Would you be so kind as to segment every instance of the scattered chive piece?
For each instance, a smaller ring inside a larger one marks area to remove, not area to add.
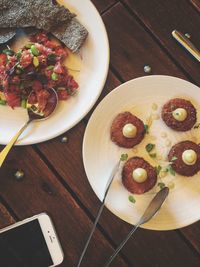
[[[166,171],[170,173],[171,175],[175,176],[175,174],[176,174],[174,169],[173,169],[171,165],[167,165],[169,166],[166,168]]]
[[[20,60],[22,53],[22,51],[20,51],[16,53],[16,56],[17,60]]]
[[[2,52],[2,53],[7,55],[12,56],[14,55],[14,51],[10,49],[4,49]]]
[[[135,203],[136,201],[133,195],[129,195],[129,197],[128,198],[131,203]]]
[[[24,99],[22,99],[21,102],[21,107],[26,108],[27,101]]]
[[[152,151],[154,149],[155,145],[155,144],[150,143],[146,145],[145,148],[148,153]]]
[[[156,158],[157,154],[156,153],[152,153],[148,155],[152,158]]]
[[[121,154],[120,161],[126,161],[128,158],[128,154]]]
[[[157,167],[156,165],[156,172],[158,176],[162,168],[159,164]]]
[[[145,132],[147,134],[149,134],[149,126],[146,124],[144,124]]]
[[[47,70],[51,70],[55,67],[53,65],[49,65],[46,69]]]
[[[162,182],[159,182],[161,183],[158,183],[158,186],[161,188],[159,189],[163,189],[165,186],[166,185]]]
[[[0,105],[6,105],[6,100],[4,100],[0,99]]]
[[[200,128],[200,123],[198,123],[192,128],[196,129]]]
[[[178,159],[176,156],[173,156],[171,160],[172,161],[174,161]]]

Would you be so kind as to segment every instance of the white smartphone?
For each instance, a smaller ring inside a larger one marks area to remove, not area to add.
[[[57,236],[52,222],[49,216],[45,212],[40,214],[32,217],[19,222],[0,230],[0,265],[7,267],[45,267],[56,266],[62,263],[64,256],[60,243]]]

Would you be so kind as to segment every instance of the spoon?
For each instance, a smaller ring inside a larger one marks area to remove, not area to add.
[[[104,266],[104,267],[108,267],[110,264],[114,259],[119,252],[121,250],[132,235],[137,229],[139,226],[149,221],[158,211],[161,207],[163,203],[168,195],[169,191],[169,187],[165,187],[159,191],[151,201],[144,213],[137,223],[133,227],[132,229],[121,243],[114,252],[108,260]]]
[[[8,153],[14,144],[15,144],[19,137],[22,133],[32,121],[39,121],[47,119],[53,112],[57,106],[58,101],[58,97],[56,91],[52,88],[47,89],[48,93],[49,91],[49,96],[46,104],[43,110],[42,111],[40,106],[40,109],[38,103],[34,104],[31,104],[31,98],[32,100],[35,93],[36,92],[32,91],[28,97],[27,102],[27,111],[29,119],[15,135],[0,153],[0,167],[1,167]]]

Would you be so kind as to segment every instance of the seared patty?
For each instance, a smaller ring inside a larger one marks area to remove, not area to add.
[[[152,167],[149,163],[142,158],[140,157],[132,157],[125,163],[122,172],[122,181],[127,190],[134,194],[142,194],[148,191],[156,184],[157,180],[157,175],[156,168]],[[145,182],[139,183],[134,180],[132,176],[133,170],[137,169],[135,168],[143,168],[145,169],[147,173],[147,178]]]
[[[191,129],[194,125],[195,124],[197,119],[196,116],[196,110],[192,103],[190,101],[183,99],[177,98],[169,100],[163,107],[162,110],[162,118],[164,122],[165,122],[167,126],[177,131],[187,131]],[[178,108],[184,108],[187,112],[187,116],[185,120],[183,121],[179,121],[174,118],[172,112]]]
[[[200,146],[195,143],[191,141],[183,141],[174,145],[169,152],[168,157],[168,158],[171,163],[172,160],[172,167],[175,171],[176,172],[184,176],[192,176],[196,174],[200,169]],[[182,155],[185,150],[190,150],[190,149],[194,150],[197,154],[197,159],[195,164],[193,165],[186,165],[182,159]],[[174,157],[178,158],[177,159],[173,161],[172,158]]]
[[[125,112],[117,115],[113,121],[111,127],[111,140],[117,144],[118,146],[127,148],[131,148],[140,143],[144,137],[145,133],[145,130],[143,122],[138,118],[131,113],[129,112]],[[128,138],[123,135],[123,128],[127,123],[132,123],[137,129],[137,131],[136,136],[132,138]]]

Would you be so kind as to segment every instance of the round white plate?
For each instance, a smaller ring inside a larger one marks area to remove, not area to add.
[[[192,140],[200,144],[200,138],[199,129],[194,129],[188,132],[183,133],[170,130],[164,123],[160,117],[160,113],[162,105],[171,98],[180,97],[191,100],[197,109],[198,113],[198,122],[200,122],[200,89],[196,86],[184,80],[178,78],[167,76],[154,76],[137,78],[121,85],[105,97],[95,110],[87,126],[84,138],[83,147],[83,153],[84,165],[88,179],[94,191],[100,200],[102,201],[107,181],[112,170],[119,159],[121,154],[126,153],[131,157],[137,155],[143,157],[154,166],[163,165],[160,159],[165,160],[171,146],[180,141],[185,140]],[[156,230],[169,230],[183,227],[192,223],[200,219],[200,175],[198,174],[189,178],[177,175],[168,175],[161,181],[171,187],[169,195],[158,214],[149,222],[143,225],[144,228]],[[114,180],[109,192],[106,203],[107,208],[117,216],[130,224],[135,224],[138,220],[159,187],[155,186],[152,190],[142,195],[134,195],[136,201],[135,205],[127,199],[131,194],[123,186],[121,180],[121,171],[120,169]],[[114,144],[110,139],[110,127],[113,120],[116,115],[124,111],[130,111],[144,121],[152,114],[155,119],[150,128],[150,133],[146,135],[143,141],[133,149],[127,149],[121,148]],[[155,160],[151,159],[145,150],[145,144],[152,143],[156,144],[156,152],[159,160]],[[154,103],[158,105],[158,109],[156,111],[151,108]],[[163,132],[167,134],[167,137],[163,138]]]
[[[71,69],[80,70],[80,72],[71,72],[78,82],[79,86],[78,94],[67,101],[61,101],[54,115],[47,120],[39,123],[38,122],[32,123],[21,136],[17,144],[20,145],[25,145],[42,142],[55,137],[63,133],[71,128],[81,120],[89,111],[95,103],[99,96],[103,88],[107,76],[109,63],[109,47],[108,40],[105,28],[101,18],[95,7],[90,0],[65,0],[58,2],[62,3],[77,15],[78,20],[86,27],[89,33],[89,36],[81,50],[80,55],[72,56],[67,60],[67,64]],[[27,119],[26,109],[16,108],[13,111],[10,107],[0,106],[0,120],[1,124],[0,131],[0,144],[7,144],[9,141],[24,123]],[[18,42],[22,42],[21,38]]]

